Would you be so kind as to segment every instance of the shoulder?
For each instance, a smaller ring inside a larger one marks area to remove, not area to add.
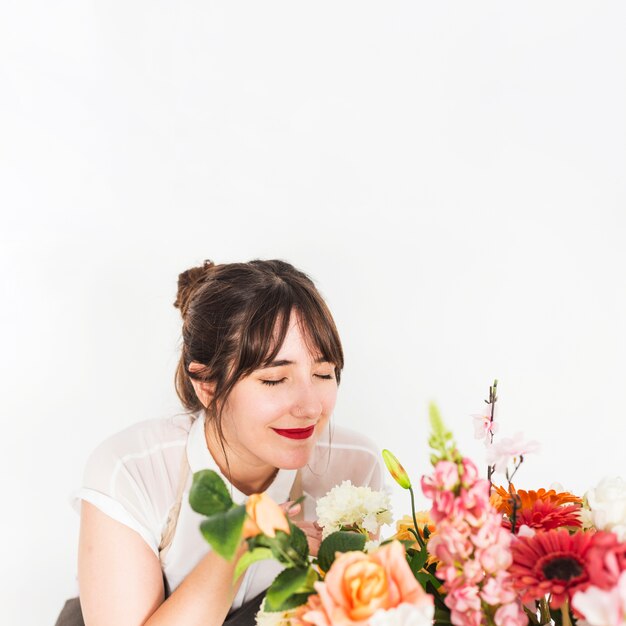
[[[125,459],[152,453],[172,446],[183,445],[186,441],[193,419],[191,415],[178,415],[173,417],[147,420],[136,423],[108,437],[93,450],[92,455],[114,456],[121,459]]]
[[[144,473],[148,471],[159,471],[158,466],[164,463],[169,466],[174,457],[180,458],[180,454],[186,444],[189,431],[194,417],[186,414],[166,418],[147,420],[132,425],[110,436],[100,443],[91,453],[86,464],[84,479],[85,484],[96,486],[104,481],[110,482],[115,481],[120,472]]]

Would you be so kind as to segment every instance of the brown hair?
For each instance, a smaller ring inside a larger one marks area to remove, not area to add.
[[[297,311],[308,348],[335,365],[335,373],[338,384],[344,363],[341,343],[335,324],[328,308],[310,278],[290,264],[280,260],[254,260],[247,263],[235,263],[216,265],[206,260],[203,266],[191,268],[179,275],[177,297],[174,306],[180,309],[183,320],[182,337],[182,351],[175,378],[176,391],[185,408],[192,412],[202,409],[190,379],[213,383],[214,391],[211,402],[207,409],[207,419],[214,420],[222,443],[221,411],[235,383],[256,369],[274,360],[285,338],[292,310]],[[192,361],[204,365],[202,370],[190,373],[189,365]]]

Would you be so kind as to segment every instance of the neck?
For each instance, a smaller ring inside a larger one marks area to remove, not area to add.
[[[205,439],[208,450],[224,476],[226,476],[234,487],[246,495],[263,492],[271,485],[278,472],[278,468],[266,465],[252,465],[246,462],[239,453],[226,442],[222,443],[213,424],[205,418]],[[228,458],[226,454],[226,449],[233,453]]]

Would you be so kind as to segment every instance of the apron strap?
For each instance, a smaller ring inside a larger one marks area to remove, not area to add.
[[[190,471],[190,467],[187,459],[186,448],[184,448],[182,458],[179,481],[176,498],[168,514],[167,523],[162,535],[159,547],[159,558],[162,565],[172,542],[175,532],[181,507],[183,494]]]
[[[179,482],[177,490],[176,498],[169,512],[167,522],[159,546],[159,558],[162,565],[171,545],[175,532],[179,516],[182,503],[182,499],[184,491],[190,471],[190,468],[187,457],[186,450],[184,448],[182,457]],[[300,469],[298,469],[289,494],[289,501],[295,501],[303,495],[302,478],[302,474]],[[301,504],[300,512],[291,519],[302,520],[304,517],[304,506]]]

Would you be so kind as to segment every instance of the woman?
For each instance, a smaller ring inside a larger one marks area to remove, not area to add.
[[[285,261],[255,261],[214,266],[211,261],[180,274],[176,303],[183,317],[183,348],[176,376],[176,390],[187,412],[172,418],[139,423],[108,439],[93,452],[85,469],[84,484],[77,496],[81,512],[78,577],[83,617],[88,626],[218,625],[224,623],[252,623],[262,595],[280,569],[277,563],[266,561],[255,564],[233,585],[234,564],[211,551],[199,532],[200,517],[187,503],[193,473],[208,467],[222,474],[238,504],[250,494],[265,491],[285,508],[306,534],[312,554],[316,554],[322,536],[315,522],[315,500],[344,479],[376,489],[382,488],[382,472],[376,448],[362,435],[329,426],[343,364],[342,346],[330,312],[310,279]],[[304,504],[289,509],[289,503],[303,493]]]

